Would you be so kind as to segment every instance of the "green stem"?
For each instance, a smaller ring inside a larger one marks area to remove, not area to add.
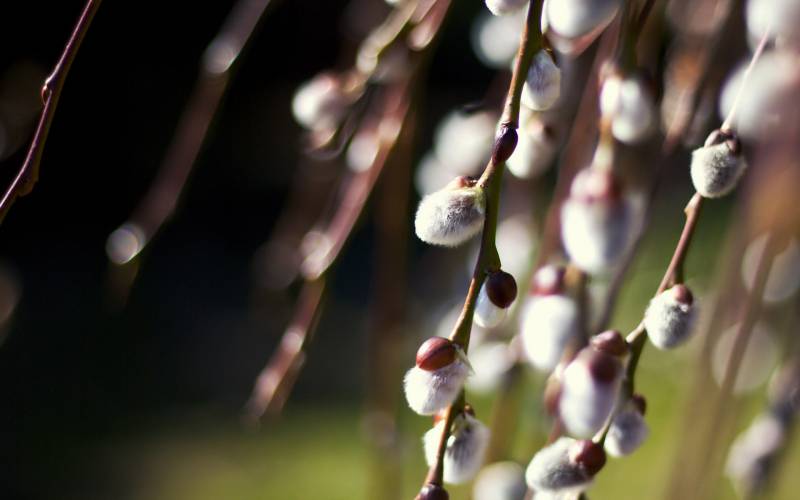
[[[462,347],[466,353],[468,348],[475,307],[479,293],[488,272],[500,269],[501,263],[495,242],[503,172],[505,166],[504,162],[498,162],[494,153],[476,185],[484,191],[486,202],[486,211],[480,250],[462,311],[451,334],[450,339]],[[517,129],[519,125],[519,116],[522,91],[531,63],[536,52],[541,46],[542,37],[540,23],[542,0],[531,0],[529,7],[525,26],[521,39],[509,89],[503,113],[501,130]],[[445,451],[453,418],[463,409],[465,398],[462,390],[461,396],[447,409],[447,419],[443,429],[436,461],[429,471],[425,481],[441,484]]]

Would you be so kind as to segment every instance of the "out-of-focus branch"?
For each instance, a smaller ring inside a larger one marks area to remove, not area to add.
[[[29,148],[24,161],[17,174],[5,192],[0,200],[0,223],[16,199],[29,193],[38,179],[39,167],[48,135],[63,88],[68,73],[91,23],[101,3],[101,0],[88,0],[59,59],[54,68],[45,81],[41,91],[42,100],[44,105]]]
[[[127,221],[109,235],[106,248],[108,257],[114,264],[124,265],[136,258],[173,214],[215,116],[232,78],[236,63],[243,50],[255,32],[260,21],[273,0],[239,0],[229,14],[218,33],[210,43],[204,52],[197,81],[184,110],[172,141],[163,159],[157,175],[148,191]]]
[[[433,2],[418,2],[411,15],[402,17],[410,24],[407,28],[388,30],[393,34],[389,43],[399,40],[400,35],[408,34],[408,46],[416,51],[416,57],[404,78],[388,87],[383,95],[382,104],[374,125],[378,143],[378,150],[369,168],[352,176],[349,180],[335,212],[322,232],[315,231],[318,242],[305,257],[300,270],[306,284],[324,280],[327,273],[336,262],[351,234],[383,169],[393,152],[406,126],[421,74],[426,66],[433,44],[449,9],[450,0],[437,0]],[[287,329],[283,337],[297,337],[299,348],[292,350],[279,350],[268,363],[257,380],[247,408],[249,418],[256,421],[267,411],[279,412],[292,387],[296,375],[303,363],[306,348],[314,326],[312,321],[305,319],[309,316],[318,314],[318,310],[299,308],[295,318],[305,318],[298,322],[308,327],[304,331]],[[419,30],[430,31],[431,35],[422,37]],[[377,29],[384,30],[393,23],[385,24]],[[272,374],[273,379],[267,379],[263,374]],[[284,367],[298,366],[290,371]],[[269,382],[266,388],[261,385]],[[280,390],[269,389],[274,386]]]

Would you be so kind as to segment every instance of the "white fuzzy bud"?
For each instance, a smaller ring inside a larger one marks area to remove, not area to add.
[[[489,430],[484,424],[468,413],[463,412],[454,418],[450,436],[447,442],[444,459],[444,482],[452,484],[458,484],[466,482],[472,479],[481,467],[488,446],[490,434]],[[436,461],[440,441],[446,422],[443,418],[431,429],[425,433],[423,440],[425,457],[429,466],[433,465]]]
[[[692,154],[691,167],[691,176],[693,184],[698,193],[707,198],[718,198],[730,193],[736,186],[747,166],[747,162],[741,153],[739,139],[732,138],[726,140],[717,133],[712,133],[705,146],[695,149]]]
[[[603,465],[605,458],[598,444],[590,460],[575,455],[587,444],[568,437],[561,437],[556,441],[537,452],[526,469],[525,477],[528,486],[536,491],[538,499],[540,494],[546,495],[579,493],[590,485],[593,476]]]
[[[453,111],[444,117],[437,127],[434,138],[434,152],[438,160],[452,172],[465,175],[472,173],[485,164],[489,157],[495,137],[496,117],[488,112],[465,113],[458,111]]]
[[[550,295],[532,295],[528,300],[521,313],[521,327],[520,334],[525,355],[534,367],[541,371],[548,372],[552,371],[560,361],[566,347],[578,334],[580,330],[579,311],[578,305],[572,297],[560,294]]]
[[[346,111],[350,101],[345,95],[337,78],[327,73],[321,73],[309,81],[301,85],[296,92],[292,101],[292,110],[295,120],[305,128],[313,130],[323,130],[335,127]]]
[[[528,0],[485,0],[485,3],[488,9],[496,16],[500,16],[516,12],[529,3]]]
[[[615,15],[620,5],[620,0],[552,0],[547,2],[544,13],[547,17],[548,27],[552,29],[562,37],[575,38],[591,33],[608,25]]]
[[[406,398],[410,408],[417,413],[423,415],[432,415],[451,404],[457,397],[470,373],[470,367],[466,360],[460,357],[451,363],[441,368],[431,371],[425,370],[417,366],[407,372],[404,379],[404,387]]]
[[[458,178],[442,189],[424,197],[421,201],[416,214],[415,225],[416,234],[424,242],[435,245],[448,246],[457,246],[479,233],[483,226],[485,211],[485,196],[482,188],[475,186],[473,181],[463,178]]]
[[[607,119],[611,120],[612,133],[617,140],[629,144],[638,142],[644,139],[652,132],[655,121],[655,105],[653,97],[648,89],[641,79],[632,76],[624,78],[618,75],[612,74],[605,79],[600,94],[600,108],[602,116]]]
[[[733,443],[728,454],[725,472],[742,492],[752,492],[758,489],[767,477],[771,461],[786,445],[787,435],[784,423],[775,415],[767,413],[759,416],[752,423]],[[741,495],[745,497],[752,495]]]
[[[616,265],[628,250],[632,234],[634,215],[629,203],[620,194],[616,181],[611,173],[594,168],[588,168],[579,173],[573,181],[570,195],[564,202],[561,209],[561,232],[563,245],[572,262],[580,269],[591,274],[606,272]]]
[[[610,455],[616,457],[622,457],[630,454],[640,447],[649,434],[649,429],[645,421],[641,410],[633,403],[629,401],[622,410],[613,417],[604,445],[606,452]]]
[[[527,486],[525,482],[523,466],[511,461],[491,463],[480,470],[474,482],[472,500],[523,500],[527,491]]]
[[[474,320],[478,326],[489,329],[499,326],[506,317],[507,309],[499,307],[493,303],[486,293],[486,286],[482,285],[475,307]]]
[[[514,363],[514,357],[510,351],[507,343],[499,341],[488,341],[472,346],[470,350],[470,363],[474,372],[468,379],[467,386],[472,391],[485,394],[494,391],[501,383],[505,375]]]
[[[516,54],[519,44],[519,40],[525,21],[525,10],[521,9],[509,15],[501,16],[494,16],[486,12],[481,12],[472,28],[471,40],[474,51],[483,64],[494,69],[506,69]]]
[[[540,111],[549,109],[554,105],[560,96],[561,78],[561,71],[555,63],[551,54],[542,48],[535,55],[532,61],[523,90],[522,97],[522,103],[531,109]]]
[[[663,292],[652,299],[645,313],[644,325],[651,342],[659,349],[671,349],[685,342],[690,337],[696,314],[696,308],[693,304],[693,298],[685,285],[679,284]]]
[[[777,41],[779,46],[786,45],[796,48],[800,47],[800,35],[797,31],[797,27],[800,23],[800,1],[794,0],[748,0],[746,14],[747,27],[751,37],[757,43],[765,33],[769,32],[770,39]]]
[[[587,347],[583,349],[573,361],[564,369],[559,406],[559,414],[568,434],[576,437],[589,438],[600,430],[613,410],[619,391],[622,369],[621,362],[615,357]]]
[[[558,143],[551,129],[541,122],[532,118],[519,132],[517,145],[513,153],[506,163],[509,171],[517,178],[528,179],[536,177],[543,173],[552,162],[556,152]]]

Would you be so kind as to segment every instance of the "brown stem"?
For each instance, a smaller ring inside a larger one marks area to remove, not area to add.
[[[108,256],[115,264],[122,265],[134,259],[146,246],[173,214],[205,140],[212,122],[232,79],[234,67],[246,45],[252,37],[272,0],[239,0],[228,15],[219,32],[209,44],[204,53],[195,87],[184,110],[172,141],[164,157],[157,175],[148,191],[127,221],[109,237]],[[115,242],[114,236],[119,234],[119,230],[134,235],[137,244],[121,246]]]
[[[39,167],[49,132],[63,88],[68,73],[91,23],[101,3],[101,0],[88,0],[56,65],[45,81],[41,90],[41,97],[44,105],[32,139],[24,161],[15,177],[0,200],[0,223],[16,199],[29,193],[38,179]]]
[[[306,282],[301,292],[295,309],[294,316],[282,338],[278,348],[268,363],[258,376],[250,399],[247,404],[246,417],[255,424],[265,412],[280,413],[293,384],[305,360],[305,349],[312,336],[314,325],[319,316],[321,303],[326,284],[324,278]]]
[[[754,68],[764,51],[769,40],[770,28],[768,28],[763,35],[743,75],[741,82],[737,91],[731,108],[720,128],[721,132],[729,132],[731,129],[747,83]]]
[[[417,86],[430,55],[434,39],[430,39],[418,54],[408,71],[408,77],[387,88],[383,101],[383,108],[379,113],[375,131],[378,135],[379,148],[370,168],[355,175],[348,186],[337,209],[323,233],[322,239],[325,243],[321,249],[308,255],[302,265],[301,271],[306,284],[324,281],[327,272],[337,260],[343,248],[353,231],[379,176],[394,150],[407,124],[416,94]],[[266,408],[271,407],[270,398],[275,399],[276,395],[267,391],[258,391],[258,382],[248,407],[255,410],[250,412],[251,417],[258,419]],[[286,384],[278,383],[282,388],[281,398],[286,399],[293,386],[291,378]],[[282,357],[273,357],[261,373],[272,371],[272,366],[282,363]],[[314,328],[313,321],[303,321],[307,328],[303,338],[309,339],[308,330]],[[317,314],[315,307],[300,313],[303,318]],[[300,357],[308,343],[307,339],[302,345],[300,352],[295,355]],[[442,14],[431,7],[423,11],[428,13]],[[447,6],[451,5],[449,0],[437,0]],[[285,332],[284,337],[294,335],[290,329]],[[438,21],[437,26],[441,26],[443,18]],[[427,18],[423,17],[419,22],[424,23]],[[288,375],[289,371],[282,371]]]

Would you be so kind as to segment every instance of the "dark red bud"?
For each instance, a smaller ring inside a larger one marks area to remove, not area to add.
[[[619,332],[615,330],[608,330],[594,336],[590,339],[591,345],[597,350],[613,356],[622,356],[628,353],[628,344]]]
[[[632,395],[630,400],[640,413],[640,414],[644,416],[646,412],[646,408],[647,406],[645,397],[642,395],[637,393]]]
[[[676,301],[682,304],[689,305],[693,304],[693,296],[691,292],[688,287],[683,284],[677,284],[670,289]]]
[[[599,382],[604,383],[609,383],[617,377],[621,369],[621,364],[617,358],[600,351],[589,351],[588,357],[581,359],[577,359],[573,362],[585,362],[593,378]]]
[[[449,500],[449,496],[446,490],[440,485],[429,483],[424,485],[419,493],[415,498],[415,500]]]
[[[580,440],[571,445],[569,452],[569,457],[572,462],[580,466],[589,476],[593,476],[602,469],[606,461],[606,455],[603,446],[590,440]]]
[[[506,162],[513,153],[517,145],[518,137],[516,129],[504,124],[501,129],[495,141],[492,154],[492,159],[493,163],[497,164]]]
[[[539,269],[534,276],[531,291],[535,295],[554,295],[563,293],[566,269],[561,266],[548,265]]]
[[[517,295],[517,285],[514,277],[510,274],[501,270],[490,272],[484,285],[487,295],[493,304],[503,309],[509,307],[513,302]]]
[[[457,346],[451,340],[441,337],[432,337],[424,342],[417,351],[416,358],[416,366],[427,371],[433,371],[449,365],[456,359],[457,353]]]

